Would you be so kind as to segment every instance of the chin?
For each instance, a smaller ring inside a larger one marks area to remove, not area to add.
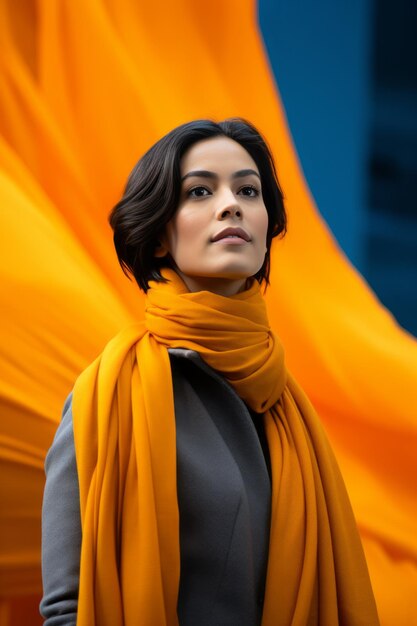
[[[247,280],[253,277],[256,272],[252,273],[230,272],[225,273],[221,273],[214,275],[209,275],[206,277],[214,280],[235,281],[240,281]]]

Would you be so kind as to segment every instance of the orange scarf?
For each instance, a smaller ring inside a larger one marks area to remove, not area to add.
[[[153,283],[147,295],[145,326],[137,324],[124,330],[109,343],[100,357],[77,379],[73,399],[74,433],[80,492],[83,539],[82,543],[77,626],[174,626],[179,624],[176,611],[180,571],[179,518],[176,489],[176,449],[174,403],[168,348],[179,347],[196,350],[209,365],[222,374],[251,408],[263,413],[272,469],[272,505],[269,556],[262,626],[374,626],[379,623],[361,544],[343,481],[321,425],[308,399],[285,369],[282,345],[269,327],[265,305],[257,282],[248,290],[230,298],[207,292],[189,293],[175,272],[165,271],[169,283]]]

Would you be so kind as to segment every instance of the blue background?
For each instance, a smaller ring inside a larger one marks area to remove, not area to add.
[[[282,0],[258,0],[259,25],[284,104],[290,127],[306,178],[321,213],[346,254],[403,327],[417,336],[417,2],[413,0],[349,0]]]

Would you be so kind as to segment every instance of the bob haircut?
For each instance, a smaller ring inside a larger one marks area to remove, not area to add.
[[[263,198],[268,214],[267,251],[263,265],[253,277],[261,283],[269,284],[270,262],[270,250],[273,237],[286,233],[286,216],[281,189],[277,177],[273,159],[265,140],[252,124],[242,118],[231,118],[218,123],[208,120],[197,120],[178,126],[163,137],[142,156],[130,174],[122,198],[114,207],[109,217],[109,221],[114,233],[114,243],[120,265],[126,275],[132,274],[139,286],[145,292],[149,289],[149,280],[165,281],[160,272],[162,267],[172,264],[170,257],[158,258],[154,256],[159,237],[178,208],[181,192],[181,181],[180,166],[183,155],[194,144],[203,140],[219,137],[227,137],[239,143],[251,156],[259,169]]]

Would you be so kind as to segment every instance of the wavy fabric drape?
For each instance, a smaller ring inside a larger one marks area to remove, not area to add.
[[[173,126],[194,118],[239,115],[252,120],[268,138],[274,153],[290,216],[288,237],[274,244],[272,285],[267,294],[270,321],[285,344],[288,365],[312,400],[327,429],[341,467],[363,539],[382,624],[388,626],[417,624],[415,597],[417,588],[416,419],[417,351],[415,340],[401,330],[345,259],[317,213],[299,166],[256,23],[256,3],[252,0],[235,0],[198,3],[189,0],[138,2],[131,0],[80,0],[4,2],[0,3],[0,230],[1,234],[0,349],[0,468],[1,472],[0,555],[0,625],[35,624],[40,590],[40,511],[43,483],[43,460],[57,424],[64,399],[78,374],[122,326],[143,316],[143,298],[121,273],[114,255],[106,215],[120,194],[127,174],[141,153]]]

